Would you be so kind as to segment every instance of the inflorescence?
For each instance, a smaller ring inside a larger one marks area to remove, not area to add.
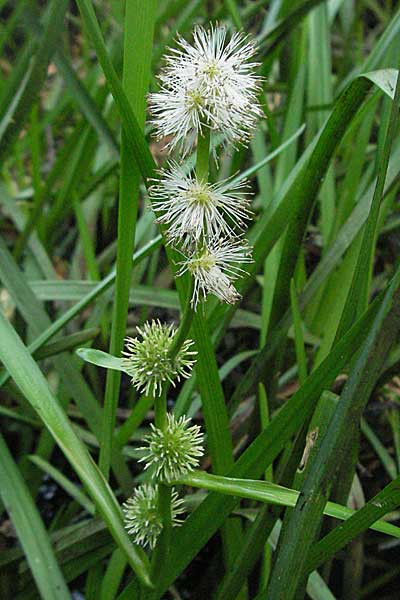
[[[212,184],[198,180],[193,172],[186,174],[183,168],[176,163],[171,163],[170,168],[159,171],[160,178],[150,190],[150,196],[153,209],[159,214],[157,221],[166,225],[168,241],[173,245],[181,244],[184,249],[202,241],[204,237],[211,238],[219,235],[234,237],[234,227],[243,227],[252,214],[249,208],[250,200],[246,195],[247,187],[247,181],[232,182],[229,179]]]
[[[147,446],[139,449],[147,451],[140,462],[146,462],[145,469],[155,466],[155,475],[160,481],[169,483],[173,481],[178,480],[197,467],[199,463],[199,458],[204,454],[203,445],[203,435],[198,425],[190,425],[190,419],[183,416],[177,419],[174,415],[169,413],[167,416],[167,424],[164,430],[158,429],[151,423],[151,433],[144,438]]]
[[[124,517],[125,527],[132,536],[134,542],[144,547],[148,546],[153,549],[162,530],[162,522],[158,507],[158,486],[143,484],[136,489],[132,497],[127,500],[122,506]],[[183,505],[184,501],[177,496],[178,495],[176,491],[172,489],[171,498],[171,516],[172,526],[180,525],[182,521],[178,516],[185,512]]]
[[[250,61],[257,50],[243,33],[235,33],[228,39],[225,27],[212,26],[207,30],[196,26],[192,44],[178,37],[178,45],[165,60],[165,68],[159,77],[161,82],[160,92],[150,94],[150,105],[155,133],[159,138],[170,136],[169,149],[179,148],[184,157],[201,137],[206,141],[210,137],[213,152],[218,141],[216,133],[225,146],[247,143],[259,117],[263,115],[258,99],[261,89],[261,79],[255,73],[256,63]],[[242,236],[245,225],[251,214],[246,180],[237,177],[209,184],[206,174],[199,178],[195,173],[171,161],[167,168],[160,170],[158,178],[149,191],[151,204],[164,231],[167,242],[182,254],[177,276],[188,272],[193,279],[193,294],[190,302],[193,309],[211,293],[224,303],[232,304],[241,298],[233,282],[244,273],[240,265],[251,262],[251,249]],[[138,329],[139,337],[127,339],[122,361],[124,370],[131,376],[133,386],[148,395],[161,396],[167,384],[189,377],[195,360],[191,340],[185,340],[179,349],[174,347],[175,327],[153,321]],[[168,485],[183,478],[198,465],[203,452],[203,436],[198,425],[190,425],[190,419],[168,413],[162,428],[151,424],[151,431],[144,439],[146,446],[142,447],[145,469],[151,468],[160,485]],[[136,543],[153,549],[164,525],[159,509],[159,487],[145,484],[137,488],[133,495],[123,506],[125,525]],[[172,489],[171,498],[171,520],[173,526],[179,525],[184,503]],[[201,151],[208,152],[207,143]]]
[[[192,148],[198,137],[210,132],[212,146],[217,132],[227,146],[247,143],[262,111],[258,101],[261,79],[255,73],[256,63],[250,61],[256,51],[254,44],[242,33],[234,33],[228,41],[226,27],[212,26],[207,30],[196,26],[193,35],[193,44],[178,38],[178,49],[172,50],[160,75],[161,91],[150,95],[150,106],[153,118],[152,122],[158,137],[171,136],[170,149],[179,147],[183,155]],[[246,222],[251,216],[246,180],[235,178],[212,183],[198,178],[194,172],[186,170],[175,162],[171,162],[167,168],[160,171],[158,180],[149,190],[152,208],[157,213],[157,221],[165,226],[166,240],[184,255],[178,276],[189,270],[194,280],[192,306],[196,309],[199,301],[206,299],[208,293],[214,294],[223,302],[232,304],[241,298],[233,283],[242,272],[238,264],[251,262],[249,247],[241,238]]]
[[[203,133],[205,127],[209,128],[213,134],[218,133],[222,135],[227,146],[247,142],[262,112],[258,100],[261,80],[255,73],[256,63],[249,62],[256,52],[256,47],[242,32],[235,32],[227,42],[227,29],[222,26],[211,27],[207,30],[198,26],[194,29],[192,45],[182,38],[178,37],[178,49],[171,49],[171,54],[165,58],[165,68],[159,77],[161,84],[160,92],[150,94],[150,106],[157,137],[174,136],[169,144],[171,149],[178,146],[184,155],[193,147],[198,135]]]
[[[156,396],[161,394],[163,384],[168,381],[175,387],[175,380],[180,381],[180,378],[189,378],[195,360],[194,358],[197,353],[192,349],[193,341],[189,339],[185,340],[175,357],[171,357],[171,348],[177,329],[172,325],[162,324],[158,319],[144,324],[143,328],[136,328],[141,337],[131,338],[126,338],[126,349],[123,353],[122,361],[124,369],[131,377],[134,387],[148,395]]]

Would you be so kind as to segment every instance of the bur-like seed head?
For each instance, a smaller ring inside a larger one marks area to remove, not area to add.
[[[134,338],[129,337],[125,339],[126,345],[123,353],[123,368],[131,377],[132,383],[136,389],[148,395],[156,396],[161,394],[163,384],[168,381],[173,385],[182,378],[188,378],[195,360],[194,358],[197,353],[191,349],[194,341],[188,339],[183,343],[175,358],[171,359],[170,352],[176,329],[173,325],[162,324],[158,319],[144,324],[143,328],[136,327],[140,337]]]
[[[240,264],[252,262],[250,255],[252,250],[240,238],[234,239],[215,237],[206,244],[195,250],[182,262],[178,275],[182,275],[186,271],[190,272],[194,280],[194,289],[191,301],[192,306],[195,310],[200,300],[205,300],[208,293],[215,294],[222,302],[233,304],[241,298],[232,282],[243,273]]]
[[[198,425],[190,425],[190,419],[183,416],[177,419],[173,414],[167,413],[167,424],[164,430],[158,429],[151,423],[152,432],[144,438],[147,445],[141,449],[147,452],[140,461],[146,463],[145,468],[155,466],[155,475],[162,481],[168,483],[179,479],[197,467],[199,463],[199,458],[204,454],[203,443],[203,436]]]
[[[247,182],[233,183],[230,179],[211,184],[205,181],[199,181],[193,172],[186,174],[182,167],[175,163],[171,163],[170,168],[160,171],[160,177],[156,184],[150,188],[150,196],[152,207],[158,215],[158,221],[168,226],[167,235],[169,242],[174,245],[178,244],[185,248],[191,245],[197,245],[204,237],[211,238],[218,236],[233,236],[233,229],[243,229],[246,221],[251,215],[249,208],[250,200],[246,196]]]
[[[153,549],[160,534],[163,528],[161,517],[158,510],[158,486],[144,484],[137,488],[132,497],[127,500],[122,506],[125,527],[132,536],[135,543],[144,547],[148,546]],[[183,521],[178,516],[185,512],[183,507],[184,501],[179,498],[176,491],[172,489],[171,500],[171,514],[172,526],[179,526]]]
[[[165,68],[160,75],[161,87],[160,91],[150,95],[150,106],[153,118],[153,122],[158,137],[173,136],[170,148],[179,145],[183,153],[189,150],[204,127],[209,127],[211,131],[221,133],[227,145],[246,142],[262,113],[258,100],[261,79],[255,75],[255,69],[258,65],[249,61],[256,53],[255,45],[241,32],[234,33],[228,41],[226,28],[221,26],[212,26],[207,30],[199,26],[194,29],[192,45],[179,36],[177,41],[178,45],[165,60]]]

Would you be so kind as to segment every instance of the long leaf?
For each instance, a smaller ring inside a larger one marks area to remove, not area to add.
[[[185,476],[174,483],[205,489],[232,496],[249,499],[271,504],[285,506],[294,507],[300,495],[299,491],[291,489],[265,481],[259,481],[248,479],[239,479],[209,474],[202,471],[195,471]],[[346,520],[356,514],[354,510],[344,506],[331,502],[327,502],[324,508],[324,514],[328,516],[342,520]],[[383,521],[379,521],[375,518],[371,523],[370,528],[372,529],[400,539],[400,528]],[[393,508],[398,500],[398,483],[390,489],[397,493],[393,499],[393,506],[387,512]],[[389,497],[389,489],[386,495]],[[377,507],[381,509],[384,507]]]
[[[130,258],[133,252],[137,217],[140,171],[136,163],[132,164],[130,148],[130,132],[124,126],[122,133],[121,161],[118,210],[118,226],[115,294],[110,339],[110,354],[120,355],[126,330],[132,262]],[[136,117],[141,130],[144,130],[146,96],[150,79],[151,53],[155,16],[156,0],[149,0],[144,3],[140,0],[130,0],[126,3],[125,12],[124,58],[123,77],[123,92],[127,94],[130,109]],[[118,371],[108,370],[103,410],[102,439],[100,450],[99,465],[106,478],[108,478],[112,453],[112,443],[119,395],[120,375]],[[104,48],[103,55],[108,56]]]
[[[52,394],[45,379],[28,351],[4,315],[0,312],[0,358],[17,385],[39,415],[84,484],[118,545],[124,551],[131,566],[146,585],[150,585],[148,561],[143,552],[139,551],[131,542],[123,526],[121,510],[110,488],[91,458],[86,448],[76,435],[74,430],[64,412]]]
[[[32,58],[31,66],[27,75],[27,79],[23,84],[23,88],[12,114],[2,118],[8,119],[6,125],[0,124],[1,133],[0,138],[1,143],[0,148],[0,162],[2,162],[10,150],[30,113],[31,109],[37,98],[37,95],[42,86],[47,75],[47,67],[50,60],[55,51],[63,26],[64,15],[68,4],[67,0],[54,0],[51,4],[48,17],[48,21],[42,35],[40,44],[35,55]]]
[[[32,574],[43,599],[50,600],[57,598],[66,600],[71,597],[54,554],[54,551],[48,538],[46,530],[30,494],[14,462],[1,434],[0,435],[0,496],[16,530],[19,539],[31,568]]]
[[[364,531],[369,527],[375,527],[379,519],[389,512],[396,509],[400,504],[400,478],[398,477],[389,484],[380,492],[366,504],[352,515],[345,524],[336,528],[314,545],[308,558],[306,570],[313,570],[317,568],[358,535]]]
[[[90,0],[76,0],[81,14],[84,25],[93,43],[97,56],[105,75],[107,83],[118,107],[123,121],[126,132],[127,143],[131,151],[132,160],[136,162],[143,178],[146,184],[150,184],[148,180],[154,175],[155,164],[144,137],[141,127],[120,80],[117,75],[108,54],[98,22],[92,4]],[[129,44],[134,42],[130,39]]]
[[[331,383],[352,358],[355,344],[365,339],[380,303],[376,302],[362,319],[353,327],[315,371],[311,374],[300,389],[278,413],[271,422],[242,455],[227,476],[241,478],[248,477],[255,478],[261,475],[278,455],[305,420],[313,411],[323,390],[329,387]],[[173,581],[217,530],[236,505],[236,499],[228,500],[212,493],[195,511],[185,523],[175,534],[176,550],[171,552],[168,573],[160,589],[160,593]]]
[[[284,586],[286,598],[293,598],[304,574],[304,569],[308,551],[316,534],[320,519],[330,488],[332,478],[344,459],[347,448],[346,440],[348,431],[354,431],[362,410],[376,381],[387,354],[400,328],[399,298],[400,272],[399,268],[389,287],[369,334],[362,346],[353,367],[330,425],[323,440],[320,450],[302,488],[302,493],[296,506],[288,517],[288,524],[282,535],[268,593],[272,599],[280,597]],[[285,569],[284,564],[291,564],[292,568],[290,574]]]

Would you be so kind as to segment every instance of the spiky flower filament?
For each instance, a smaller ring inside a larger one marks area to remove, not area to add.
[[[244,230],[245,221],[251,217],[251,212],[249,208],[250,201],[246,194],[247,190],[247,181],[242,181],[234,184],[230,179],[211,184],[205,181],[199,181],[193,172],[186,173],[177,163],[172,162],[168,168],[160,171],[160,176],[155,185],[150,188],[150,198],[152,207],[158,215],[158,222],[167,225],[167,230],[166,234],[169,242],[174,245],[182,244],[184,248],[194,244],[198,244],[200,240],[217,236],[232,237],[234,230]]]
[[[134,338],[129,337],[125,339],[126,345],[122,360],[124,369],[131,377],[134,387],[148,395],[156,396],[161,394],[163,385],[167,381],[173,385],[182,378],[189,378],[195,359],[196,352],[192,350],[193,341],[189,339],[185,340],[175,356],[171,358],[170,352],[176,331],[175,326],[163,324],[158,320],[145,323],[143,327],[136,327],[140,337]]]
[[[188,271],[192,274],[194,282],[193,294],[191,301],[192,306],[195,310],[200,300],[205,300],[208,293],[214,294],[223,302],[233,304],[242,297],[231,283],[244,272],[239,264],[252,262],[250,255],[252,250],[240,238],[234,239],[215,237],[193,251],[181,264],[178,276]]]
[[[190,419],[183,416],[177,419],[173,414],[168,413],[166,427],[162,430],[151,424],[151,433],[143,438],[147,445],[139,449],[146,451],[146,454],[139,460],[146,463],[145,468],[155,466],[155,475],[160,481],[168,483],[179,479],[197,467],[199,463],[199,458],[204,454],[203,443],[203,435],[198,425],[190,425]]]
[[[154,486],[147,484],[143,484],[135,490],[133,496],[126,501],[122,506],[125,527],[132,536],[135,543],[144,547],[148,546],[153,549],[161,532],[163,527],[161,518],[158,507],[158,486]],[[183,522],[178,516],[185,512],[183,507],[184,501],[180,499],[177,492],[173,489],[171,495],[171,518],[172,526],[178,526]]]
[[[165,67],[159,77],[161,84],[160,91],[150,95],[150,105],[153,117],[153,122],[158,137],[173,136],[170,148],[179,145],[184,153],[193,145],[199,132],[206,126],[213,132],[222,133],[227,144],[245,143],[249,138],[258,118],[263,115],[258,102],[261,79],[255,73],[256,63],[249,62],[256,52],[256,48],[243,33],[234,33],[228,41],[225,27],[211,27],[207,30],[198,26],[194,29],[192,45],[179,36],[177,49],[172,49],[170,55],[165,58]]]

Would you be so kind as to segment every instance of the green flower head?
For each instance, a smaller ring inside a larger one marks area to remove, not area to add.
[[[153,549],[162,530],[162,522],[161,517],[158,511],[158,486],[145,484],[138,487],[135,491],[132,497],[127,500],[122,506],[124,517],[125,528],[133,537],[134,542],[144,547],[148,546]],[[179,517],[184,511],[183,505],[184,501],[179,498],[176,491],[172,489],[171,502],[171,515],[172,525],[175,526],[181,525],[182,521]]]
[[[176,380],[189,377],[192,367],[195,362],[194,357],[197,353],[191,350],[194,341],[188,339],[182,345],[175,358],[171,359],[170,352],[176,329],[173,325],[162,324],[158,319],[144,324],[143,328],[136,327],[140,337],[134,338],[126,338],[126,349],[123,353],[122,361],[124,370],[131,376],[132,383],[136,389],[149,395],[156,396],[161,394],[164,382],[169,381],[174,387]]]
[[[198,425],[189,426],[190,420],[183,416],[178,419],[173,414],[167,413],[167,424],[164,430],[158,429],[151,423],[152,432],[144,438],[148,445],[140,449],[147,451],[140,461],[146,463],[145,469],[155,465],[155,474],[161,481],[170,482],[179,479],[198,466],[200,457],[204,454],[203,445],[203,436]]]

